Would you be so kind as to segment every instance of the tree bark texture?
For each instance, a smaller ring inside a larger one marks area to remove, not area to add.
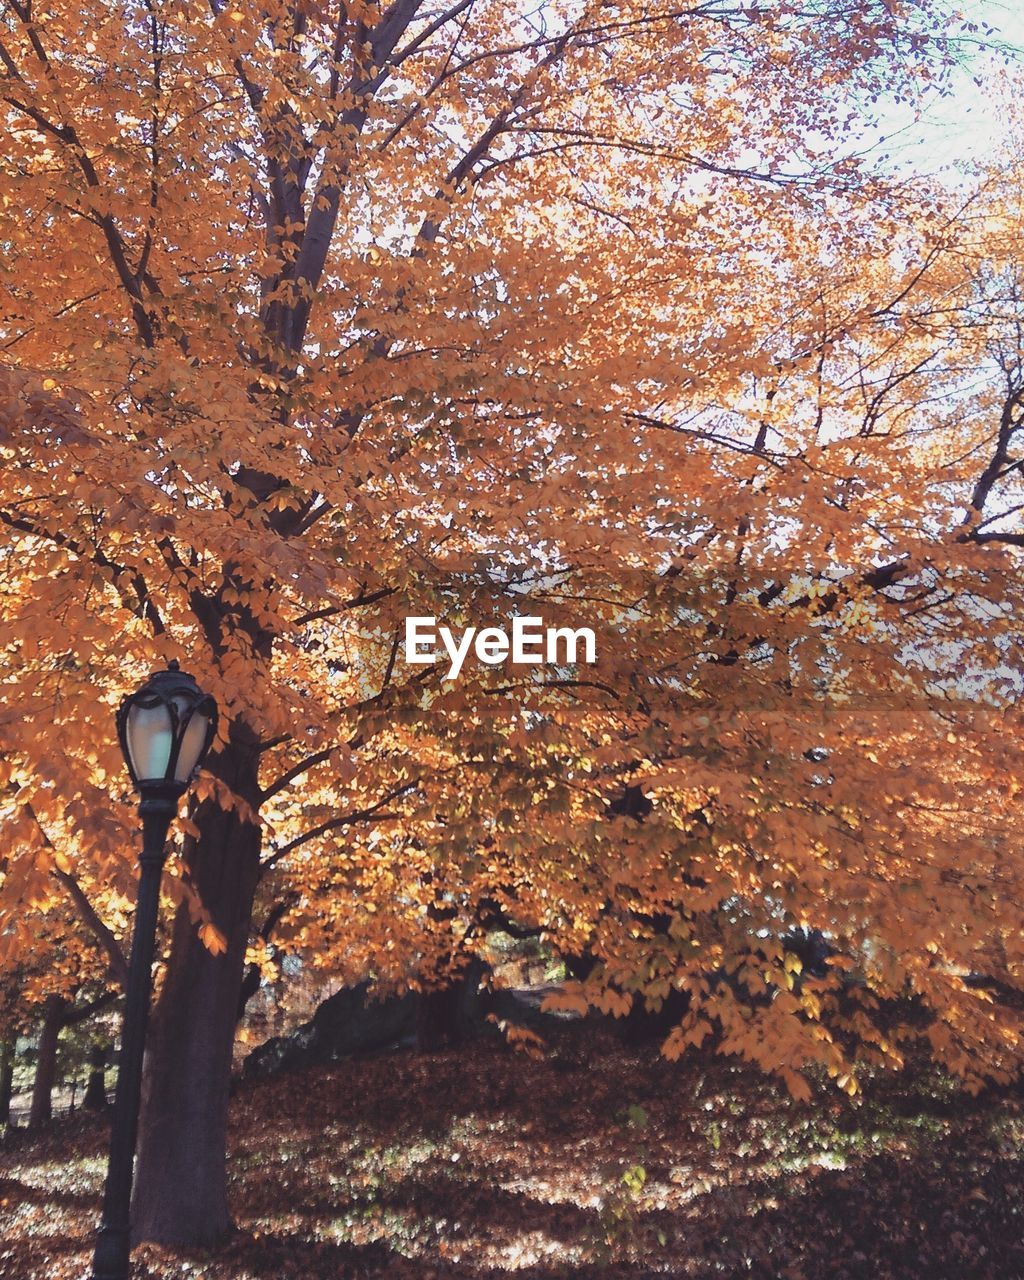
[[[201,835],[186,845],[186,863],[203,903],[227,941],[227,951],[214,955],[203,943],[184,903],[174,920],[169,966],[153,1017],[147,1050],[132,1216],[132,1239],[179,1246],[206,1246],[222,1238],[231,1227],[226,1188],[226,1147],[227,1113],[234,1034],[255,890],[259,875],[260,832],[257,827],[211,802],[204,802],[195,816]],[[216,770],[235,792],[256,802],[256,754],[235,744],[230,745],[217,761]]]
[[[29,1123],[29,1127],[34,1129],[49,1123],[52,1117],[52,1093],[56,1076],[58,1037],[65,1023],[65,999],[58,995],[50,995],[44,1003],[42,1027],[38,1044],[36,1068],[34,1078]]]

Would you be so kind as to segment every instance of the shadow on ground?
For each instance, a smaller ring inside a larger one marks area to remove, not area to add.
[[[823,1088],[812,1104],[795,1104],[769,1080],[696,1055],[677,1065],[624,1050],[601,1032],[575,1028],[553,1043],[544,1061],[531,1061],[491,1042],[434,1055],[390,1054],[295,1072],[240,1091],[232,1105],[231,1186],[238,1231],[215,1252],[171,1254],[149,1246],[137,1251],[137,1280],[169,1280],[184,1273],[213,1280],[372,1277],[622,1277],[747,1277],[756,1280],[1010,1280],[1024,1275],[1023,1123],[1018,1096],[1009,1091],[972,1101],[930,1074],[876,1081],[855,1104]],[[36,1138],[15,1134],[0,1151],[0,1274],[21,1280],[77,1280],[87,1268],[91,1234],[99,1209],[103,1123],[76,1115]]]

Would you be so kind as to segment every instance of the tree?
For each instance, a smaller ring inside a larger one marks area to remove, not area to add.
[[[57,1080],[59,1037],[67,1028],[76,1026],[110,1003],[116,997],[116,992],[106,991],[77,1006],[60,994],[49,994],[42,1005],[42,1017],[36,1053],[36,1062],[29,1119],[29,1128],[40,1128],[52,1120],[52,1093]]]
[[[96,1039],[91,1043],[89,1053],[89,1072],[85,1091],[83,1097],[83,1107],[90,1110],[104,1110],[108,1104],[106,1089],[106,1070],[109,1053],[109,1047],[104,1041]]]
[[[52,1093],[58,1078],[61,1034],[84,1023],[117,1000],[124,961],[113,935],[103,929],[120,963],[116,965],[98,944],[94,934],[84,929],[67,896],[56,892],[48,898],[34,900],[28,934],[19,939],[15,963],[5,969],[5,980],[0,988],[0,1042],[5,1047],[3,1080],[7,1081],[7,1110],[17,1038],[36,1026],[35,1065],[28,1127],[40,1128],[52,1119]],[[19,931],[9,920],[25,913],[27,903],[9,900],[3,918],[5,941],[18,936]],[[82,891],[76,880],[67,872],[63,873],[79,895]]]
[[[990,897],[1016,888],[1016,833],[974,821],[973,809],[1010,785],[1018,760],[998,744],[1000,703],[965,705],[956,682],[992,654],[1010,661],[1003,601],[1015,597],[1009,536],[989,506],[1007,491],[1003,456],[971,522],[960,506],[989,405],[951,423],[928,397],[933,361],[956,383],[945,330],[971,288],[938,195],[866,171],[846,132],[872,93],[940,74],[951,54],[937,7],[918,5],[551,4],[529,14],[497,0],[330,4],[323,0],[183,4],[12,1],[0,22],[7,146],[0,187],[3,270],[0,518],[8,532],[0,599],[18,680],[4,682],[5,774],[108,892],[130,892],[132,838],[111,799],[125,800],[110,705],[149,665],[177,656],[219,700],[223,728],[190,812],[170,890],[179,905],[150,1047],[134,1218],[141,1237],[171,1243],[213,1241],[228,1225],[224,1162],[228,1077],[245,960],[272,913],[281,942],[336,969],[407,986],[462,955],[482,902],[601,961],[574,1001],[620,1010],[679,982],[698,995],[671,1051],[721,1025],[723,1047],[754,1055],[800,1089],[799,1065],[822,1060],[844,1081],[852,1041],[880,1044],[869,1019],[835,1007],[843,1027],[821,1036],[830,990],[796,996],[778,936],[805,916],[875,950],[868,985],[889,989],[911,979],[958,1021],[932,1037],[955,1066],[976,1041],[982,1067],[1003,1070],[1012,1050],[939,964],[963,959],[967,918],[1016,970],[1018,943]],[[402,618],[430,612],[479,624],[519,611],[526,588],[551,621],[599,628],[603,655],[595,670],[476,670],[454,685],[399,658]],[[13,841],[4,898],[51,892],[53,855]],[[633,831],[604,811],[626,782],[652,796],[652,817]],[[726,965],[774,1000],[753,1012],[705,974]],[[960,745],[954,812],[931,771],[944,764],[952,734]],[[951,635],[970,639],[935,680],[927,668]]]
[[[5,1124],[8,1120],[17,1038],[38,1022],[29,1128],[39,1128],[52,1119],[52,1092],[58,1076],[58,1053],[61,1034],[86,1022],[117,999],[128,969],[118,937],[125,925],[123,906],[87,878],[84,885],[73,873],[67,857],[56,847],[15,777],[8,778],[4,806],[7,833],[24,846],[19,856],[17,852],[0,860],[4,896],[0,919],[0,955],[5,961],[4,980],[0,986],[0,1043],[3,1047],[0,1093]],[[94,903],[98,903],[119,934],[105,921]]]
[[[16,1047],[16,1041],[12,1038],[5,1038],[0,1044],[0,1124],[6,1128],[11,1123],[11,1104],[13,1093],[14,1071]]]

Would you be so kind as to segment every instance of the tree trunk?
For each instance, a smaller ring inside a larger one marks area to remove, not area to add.
[[[218,1241],[231,1227],[226,1190],[226,1126],[233,1042],[254,894],[259,875],[260,829],[206,801],[195,814],[201,836],[185,846],[192,881],[212,919],[227,941],[227,951],[214,955],[199,938],[186,904],[180,905],[174,923],[169,964],[149,1035],[139,1135],[137,1172],[132,1212],[133,1238],[167,1245],[203,1247]],[[256,752],[234,743],[215,761],[218,775],[256,807]]]
[[[10,1125],[10,1112],[13,1089],[13,1081],[15,1054],[15,1041],[13,1037],[0,1043],[0,1125]]]
[[[82,1106],[89,1110],[104,1110],[108,1104],[105,1083],[105,1073],[108,1050],[107,1045],[97,1044],[90,1048],[90,1069]]]
[[[44,1003],[43,1022],[37,1050],[37,1063],[34,1078],[29,1124],[29,1128],[37,1128],[49,1123],[52,1117],[52,1095],[56,1074],[58,1039],[64,1024],[66,1002],[62,996],[50,995]]]
[[[479,986],[487,966],[477,957],[472,957],[461,973],[445,985],[426,989],[419,993],[416,1012],[416,1034],[417,1048],[421,1051],[434,1051],[445,1045],[455,1046],[465,1040],[479,1020],[480,995]]]

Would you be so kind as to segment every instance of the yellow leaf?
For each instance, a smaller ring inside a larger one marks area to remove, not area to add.
[[[223,933],[211,922],[206,922],[199,928],[199,936],[204,945],[214,956],[227,952],[227,941]]]

